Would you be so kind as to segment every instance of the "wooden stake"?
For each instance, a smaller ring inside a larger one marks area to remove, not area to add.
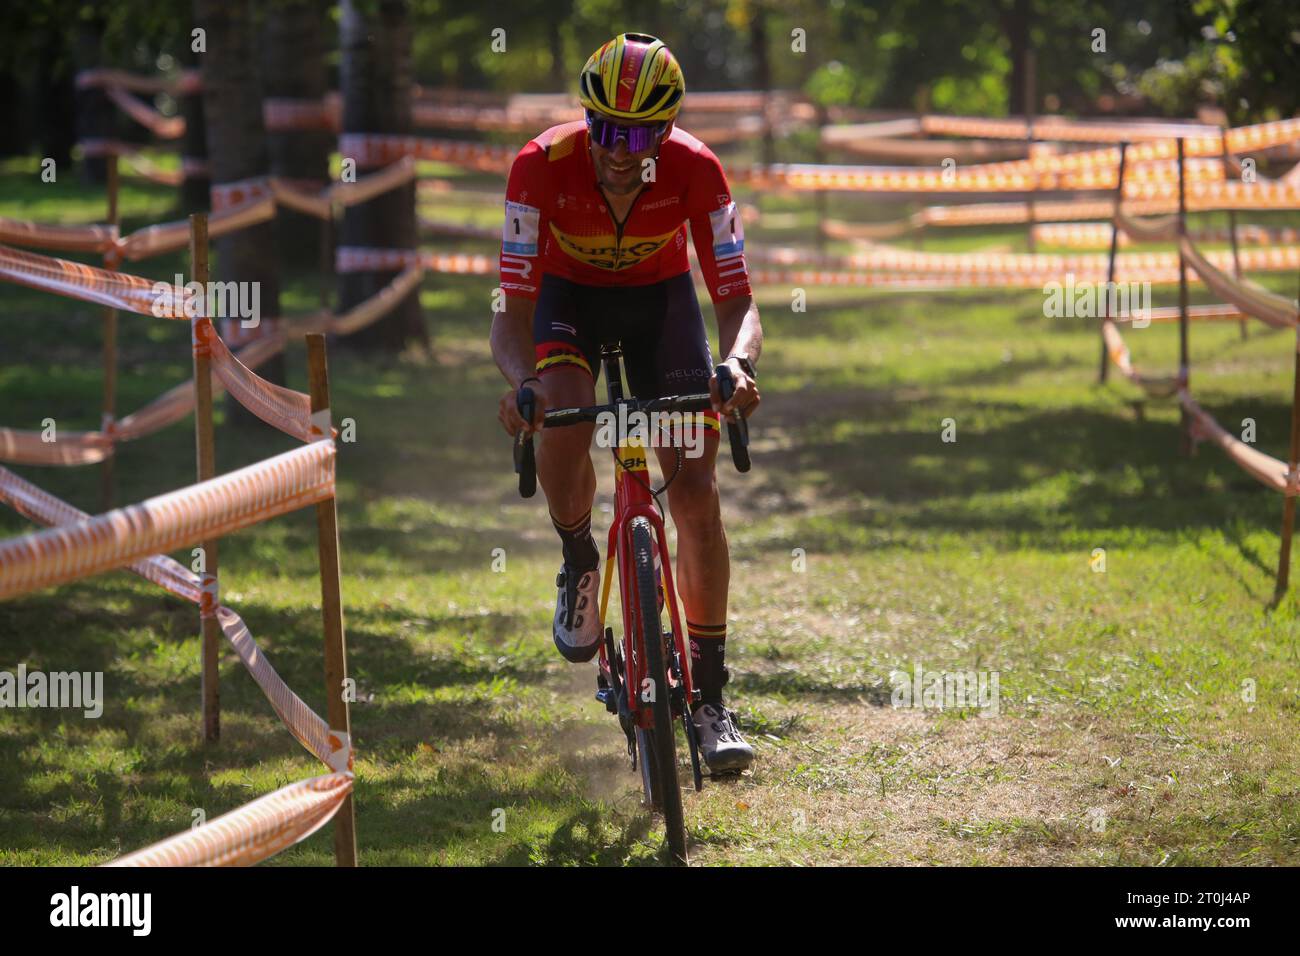
[[[213,416],[213,398],[209,356],[206,350],[198,348],[199,342],[214,332],[209,314],[207,291],[209,279],[208,219],[205,212],[190,215],[190,243],[191,279],[203,290],[199,315],[192,320],[194,351],[196,470],[198,482],[206,481],[215,476],[215,446]],[[202,578],[204,590],[201,606],[202,650],[201,670],[203,735],[206,743],[215,743],[220,737],[219,656],[221,632],[215,613],[219,605],[218,576],[218,539],[201,542],[203,558]]]
[[[1234,277],[1240,281],[1241,275],[1235,209],[1231,208],[1227,209],[1234,266]],[[1231,175],[1232,169],[1226,141],[1226,129],[1221,129],[1221,142],[1224,165],[1225,175]],[[1248,336],[1248,317],[1243,315],[1239,325],[1241,338],[1245,340]]]
[[[330,729],[351,735],[349,705],[344,693],[347,676],[345,631],[341,595],[341,575],[337,521],[336,499],[332,496],[316,505],[320,575],[321,579],[327,713]],[[313,420],[323,428],[328,438],[331,423],[329,378],[324,334],[311,333],[306,336],[308,354],[309,388]],[[350,794],[334,818],[334,844],[337,866],[357,866],[357,855],[353,801]]]
[[[1109,253],[1108,270],[1108,281],[1106,294],[1103,298],[1101,308],[1103,318],[1108,318],[1109,294],[1114,282],[1118,241],[1120,229],[1118,221],[1122,208],[1123,191],[1126,167],[1126,158],[1127,142],[1120,142],[1120,155],[1112,227],[1112,236]],[[1101,352],[1099,382],[1103,384],[1107,383],[1110,361],[1105,337],[1103,333],[1101,341]]]
[[[1288,491],[1284,499],[1283,518],[1280,539],[1280,551],[1274,599],[1274,605],[1278,603],[1289,587],[1289,573],[1295,512],[1296,498],[1289,493],[1295,482],[1295,476],[1300,465],[1300,328],[1298,326],[1293,378],[1293,401],[1291,413],[1291,425],[1289,467],[1287,479]]]
[[[104,308],[102,325],[103,333],[103,397],[101,413],[101,429],[107,430],[115,419],[117,379],[117,341],[118,319],[117,309]],[[119,180],[118,155],[112,153],[106,158],[107,181],[107,225],[114,227],[120,225],[119,208]],[[109,511],[112,507],[114,496],[114,469],[116,449],[115,443],[101,465],[101,511]],[[113,252],[104,255],[104,268],[114,269],[117,265]]]
[[[1180,353],[1179,382],[1180,388],[1187,389],[1189,382],[1189,358],[1188,335],[1189,330],[1188,307],[1188,288],[1186,274],[1186,264],[1181,247],[1181,241],[1186,235],[1186,221],[1184,159],[1184,140],[1179,136],[1177,143],[1179,200],[1178,233],[1180,244],[1178,261],[1179,265]],[[1187,456],[1192,453],[1189,418],[1185,409],[1180,410],[1180,454]]]

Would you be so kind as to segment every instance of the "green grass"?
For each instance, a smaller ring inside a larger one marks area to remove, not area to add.
[[[1097,333],[1088,321],[1043,318],[1040,294],[979,292],[908,296],[810,289],[808,313],[790,313],[788,289],[761,290],[767,339],[750,475],[719,471],[732,553],[731,700],[760,755],[753,773],[685,796],[693,859],[703,864],[1295,864],[1300,861],[1300,764],[1296,602],[1269,609],[1282,503],[1209,447],[1180,458],[1177,410],[1119,383],[1096,385]],[[357,442],[341,446],[339,502],[350,666],[362,699],[355,706],[357,837],[365,864],[646,864],[663,862],[659,823],[641,810],[618,728],[592,698],[592,668],[563,664],[548,637],[557,549],[542,500],[520,501],[494,407],[503,386],[489,356],[490,280],[429,276],[422,291],[435,351],[379,360],[332,350],[335,418],[355,418]],[[197,808],[212,817],[321,769],[282,727],[232,653],[222,657],[223,739],[212,749],[198,743],[198,615],[148,583],[119,572],[0,604],[0,669],[103,670],[108,701],[99,721],[50,710],[0,713],[0,863],[93,864],[187,828]],[[325,710],[313,521],[300,512],[222,541],[222,589],[282,675],[318,712]],[[48,415],[67,428],[94,427],[100,382],[96,308],[0,287],[0,401],[4,424],[34,429]],[[1294,339],[1256,325],[1245,342],[1232,323],[1192,328],[1192,391],[1228,429],[1255,418],[1259,448],[1286,455]],[[184,326],[123,315],[120,407],[131,410],[190,373]],[[890,672],[923,669],[998,672],[999,714],[891,708]],[[135,501],[194,480],[190,423],[120,448],[118,501]],[[10,165],[0,214],[89,222],[97,213],[95,192],[68,184],[50,201]],[[223,472],[289,448],[290,441],[263,427],[238,429],[222,421],[216,441]],[[17,469],[89,511],[98,501],[96,469]],[[1126,336],[1139,367],[1159,372],[1176,366],[1177,328],[1158,325]],[[1022,230],[927,235],[926,248],[1022,247]],[[137,224],[168,215],[167,194],[130,186],[122,202]],[[272,860],[272,866],[330,863],[331,837],[324,831]],[[751,230],[751,242],[809,242],[812,218],[775,231]],[[312,275],[286,284],[290,311],[315,305]],[[611,476],[599,456],[598,531],[607,526]],[[178,256],[139,267],[150,278],[175,272]],[[301,349],[290,353],[291,385],[306,387]],[[4,535],[29,530],[22,518],[1,512]],[[764,210],[798,211],[789,199],[768,198]],[[1105,573],[1090,569],[1094,548],[1106,549]],[[506,551],[505,572],[491,570],[496,548]],[[958,440],[940,440],[950,417]]]

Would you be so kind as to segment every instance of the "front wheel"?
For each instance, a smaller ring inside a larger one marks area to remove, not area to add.
[[[642,755],[653,801],[663,815],[670,852],[675,863],[684,864],[688,861],[681,793],[678,782],[674,730],[666,664],[665,641],[659,618],[654,538],[649,520],[637,517],[631,524],[631,540],[636,581],[637,615],[645,658],[645,674],[651,684],[633,691],[642,695],[642,703],[650,703],[653,715],[653,731],[637,735],[645,745]],[[647,692],[652,699],[644,699]]]

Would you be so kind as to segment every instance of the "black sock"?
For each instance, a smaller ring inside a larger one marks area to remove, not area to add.
[[[589,511],[576,522],[569,524],[563,524],[551,516],[553,524],[562,541],[564,561],[570,568],[579,573],[594,570],[599,566],[599,551],[591,534],[591,513]]]
[[[691,659],[691,670],[694,687],[700,691],[702,704],[722,705],[722,689],[729,677],[725,663],[725,649],[726,625],[698,625],[687,620],[687,627]]]

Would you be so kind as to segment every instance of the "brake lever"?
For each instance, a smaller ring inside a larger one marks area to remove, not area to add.
[[[514,468],[519,477],[519,492],[521,497],[528,498],[534,496],[536,489],[536,468],[533,435],[526,429],[521,429],[516,433],[514,448]],[[535,413],[535,395],[530,388],[524,387],[519,390],[516,400],[518,412],[525,422],[531,423]]]
[[[734,410],[727,419],[727,427],[733,462],[738,471],[744,473],[750,471],[751,463],[748,451],[749,440],[747,423],[741,412]],[[714,368],[718,381],[720,398],[724,404],[734,395],[735,387],[733,373],[729,366],[722,364]]]

